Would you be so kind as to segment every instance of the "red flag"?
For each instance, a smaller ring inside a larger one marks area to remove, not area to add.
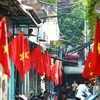
[[[49,79],[50,77],[50,62],[51,64],[50,59],[51,59],[49,53],[48,55],[48,51],[45,51],[44,55],[43,53],[44,65],[45,73],[47,78]]]
[[[87,59],[85,65],[84,70],[82,74],[82,76],[86,79],[87,78],[89,74],[89,70],[91,62],[92,52],[89,51],[88,54]]]
[[[93,53],[89,51],[88,54],[86,62],[83,73],[82,74],[82,75],[86,80],[87,78],[89,82],[93,83],[95,79],[94,66],[92,65],[93,59],[92,60],[93,55],[92,57]]]
[[[37,45],[35,49],[31,52],[31,61],[35,68],[37,72],[40,76],[43,76],[44,74],[43,61],[42,52],[41,54],[41,49],[40,45]]]
[[[29,45],[28,38],[25,38],[24,41],[24,57],[25,55],[24,64],[24,70],[26,74],[31,68],[30,57],[30,50]]]
[[[15,65],[23,80],[25,79],[25,74],[23,66],[24,66],[24,58],[25,60],[24,53],[24,43],[23,34],[25,33],[21,32],[20,33],[20,34],[13,39],[9,44],[9,53],[11,58]]]
[[[51,63],[50,70],[50,80],[53,81],[54,81],[53,78],[54,73],[53,70],[53,59],[51,59]]]
[[[7,37],[7,29],[6,22],[6,18],[4,17],[0,22],[0,63],[2,64],[3,68],[5,74],[9,76],[7,77],[10,77],[10,69],[9,56],[8,46]]]
[[[43,58],[43,61],[44,71],[46,75],[46,70],[47,64],[46,53],[46,52],[42,54]]]
[[[62,71],[61,67],[62,69],[60,60],[56,60],[55,64],[56,64],[57,67],[58,65],[58,75],[59,79],[57,80],[59,80],[59,84],[62,84]]]
[[[95,74],[96,76],[100,76],[100,19],[97,20],[97,21],[95,33],[94,43],[93,54],[93,60],[92,64],[95,68]]]
[[[58,69],[59,79],[59,83],[62,84],[62,68],[60,60],[58,60]]]
[[[46,70],[47,68],[46,72],[48,73],[46,73],[48,78],[50,79],[51,70],[52,68],[51,60],[51,56],[52,55],[48,54],[47,59],[48,61],[47,66]]]
[[[53,79],[56,87],[59,83],[59,79],[58,66],[58,62],[57,59],[54,65],[52,70],[54,75],[53,74]]]
[[[90,83],[94,83],[95,79],[95,74],[92,70],[89,74],[88,78],[87,78]]]

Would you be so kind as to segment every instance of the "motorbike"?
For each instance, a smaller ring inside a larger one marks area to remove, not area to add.
[[[90,92],[89,94],[84,92],[83,91],[84,94],[81,100],[96,100],[96,98],[98,98],[100,94],[93,94],[93,96]]]
[[[36,95],[33,93],[31,93],[29,97],[24,96],[26,95],[20,94],[19,95],[17,94],[14,95],[15,99],[16,100],[45,100],[43,95],[42,94]]]
[[[28,98],[24,95],[19,95],[15,94],[14,96],[15,100],[28,100]]]

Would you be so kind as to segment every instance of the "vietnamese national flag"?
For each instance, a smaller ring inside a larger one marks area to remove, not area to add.
[[[59,79],[58,66],[58,61],[56,60],[52,70],[54,75],[53,74],[53,79],[56,87],[59,83]]]
[[[49,80],[50,76],[50,70],[51,60],[50,62],[51,58],[48,52],[49,51],[44,51],[46,52],[43,54],[44,66],[44,70],[46,75],[46,79],[47,77]]]
[[[59,83],[62,84],[62,69],[61,62],[62,61],[58,60],[58,69],[59,79]]]
[[[7,31],[6,18],[4,17],[0,22],[0,63],[2,64],[3,68],[4,74],[8,75],[9,78],[10,76],[10,68],[9,55],[8,47],[7,36]]]
[[[95,79],[95,68],[92,63],[93,63],[93,54],[94,53],[90,52],[89,57],[90,61],[88,67],[89,65],[89,70],[88,71],[89,73],[87,78],[90,83],[94,83]]]
[[[24,41],[23,34],[25,33],[21,32],[20,31],[19,35],[14,38],[9,44],[9,53],[11,58],[14,63],[16,68],[20,74],[22,78],[22,80],[25,80],[25,76],[24,67],[23,68],[24,64],[24,58],[25,60],[24,51]]]
[[[92,70],[89,74],[88,78],[87,78],[90,83],[94,83],[95,79],[95,74]]]
[[[54,76],[53,67],[53,60],[55,60],[51,58],[51,62],[50,71],[50,81],[53,81],[53,74]]]
[[[32,50],[30,57],[31,55],[31,62],[34,66],[34,67],[39,75],[42,76],[44,75],[44,68],[43,64],[44,66],[43,61],[43,57],[41,52],[41,48],[40,45],[37,45],[35,49],[33,49],[33,52]]]
[[[82,76],[86,79],[88,79],[89,82],[93,83],[95,79],[95,77],[94,66],[92,65],[93,61],[93,55],[92,57],[93,53],[89,51],[88,54],[86,62],[83,73],[82,72]]]
[[[24,70],[26,74],[31,68],[30,57],[30,51],[28,38],[25,38],[24,41],[24,57],[25,55],[24,64]]]
[[[52,67],[51,60],[51,55],[49,53],[47,57],[48,62],[47,62],[46,75],[49,80],[50,78],[51,71]]]
[[[92,52],[89,51],[88,54],[87,58],[84,69],[82,75],[85,79],[88,78],[89,73],[89,69],[91,65]]]
[[[95,68],[95,74],[96,76],[100,76],[100,19],[97,19],[97,21],[95,33],[94,42],[93,55],[93,60],[92,64]]]

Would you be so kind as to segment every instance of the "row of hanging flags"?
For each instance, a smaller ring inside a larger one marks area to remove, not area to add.
[[[98,75],[100,78],[100,19],[97,19],[96,27],[95,31],[94,44],[93,51],[89,51],[88,54],[84,69],[82,74],[83,78],[87,79],[89,82],[93,83]]]
[[[24,40],[24,34],[25,33],[21,32],[8,44],[7,39],[7,30],[6,21],[6,17],[4,17],[0,22],[0,63],[2,64],[3,68],[3,70],[4,74],[8,75],[9,78],[10,76],[10,70],[11,72],[10,67],[11,69],[9,59],[10,57],[12,61],[13,61],[16,68],[21,76],[23,81],[25,80],[25,75],[32,67],[33,65],[40,77],[44,75],[47,76],[45,77],[51,81],[54,81],[55,85],[62,84],[62,71],[61,67],[62,69],[61,62],[58,60],[57,59],[53,65],[53,62],[51,58],[51,55],[46,51],[43,53],[42,54],[41,47],[42,46],[38,45],[33,50],[31,53],[30,51],[28,38],[25,38]]]

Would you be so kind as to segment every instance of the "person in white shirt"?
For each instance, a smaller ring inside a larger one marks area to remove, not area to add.
[[[77,100],[82,100],[84,93],[85,91],[85,93],[89,93],[88,87],[86,86],[88,86],[88,82],[86,81],[84,81],[84,84],[80,84],[77,88],[76,93],[76,97],[75,95],[76,99]]]

